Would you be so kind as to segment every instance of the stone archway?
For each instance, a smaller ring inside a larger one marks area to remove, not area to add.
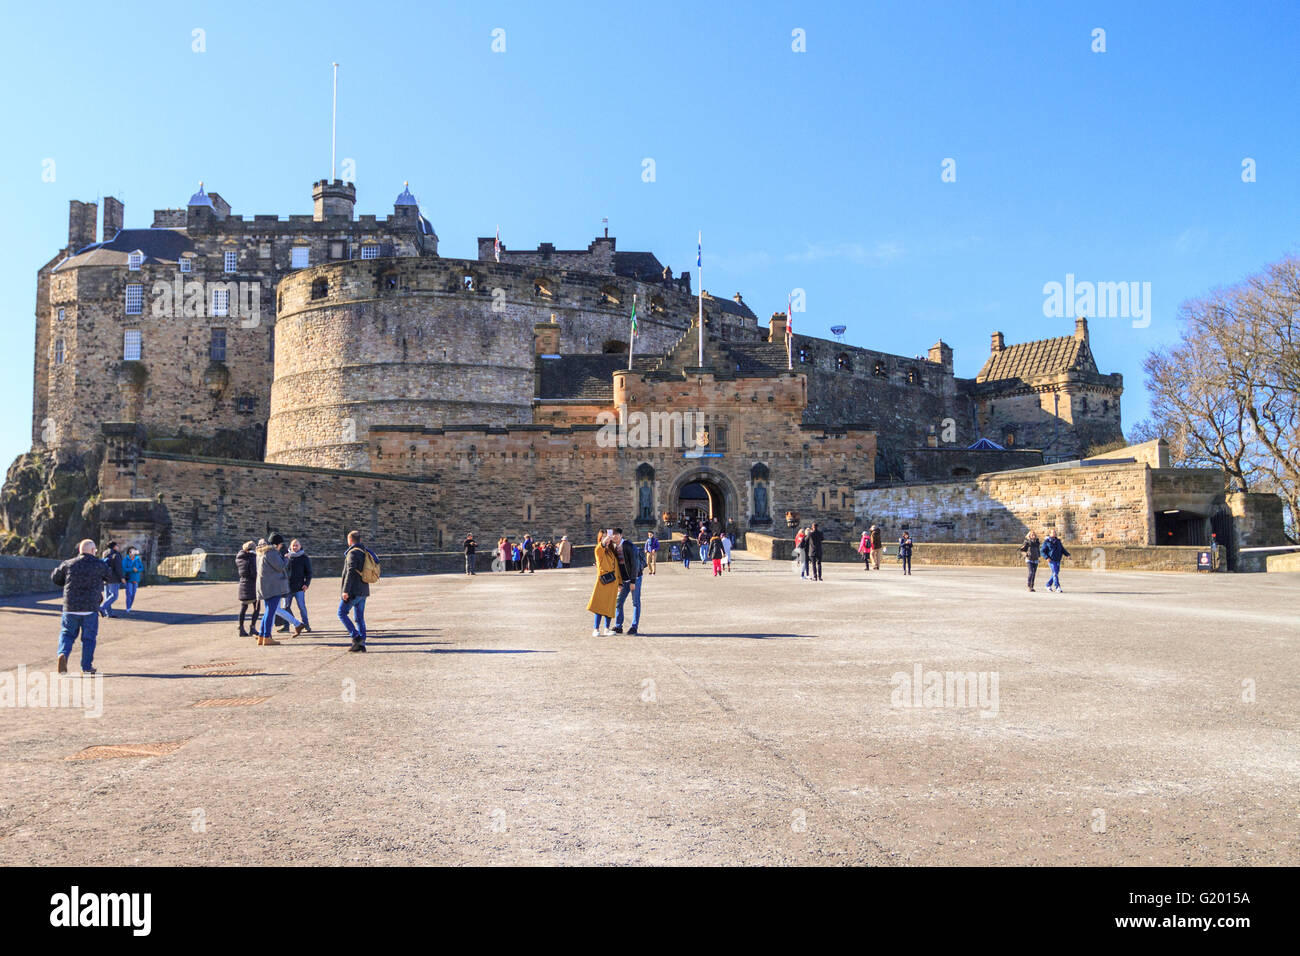
[[[722,473],[707,467],[689,468],[677,477],[671,484],[666,500],[668,509],[680,515],[685,510],[698,512],[697,517],[707,517],[725,526],[730,522],[737,522],[742,512],[742,503],[733,483]]]

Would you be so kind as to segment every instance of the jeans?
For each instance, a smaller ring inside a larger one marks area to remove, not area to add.
[[[1027,568],[1028,572],[1027,579],[1027,584],[1028,588],[1033,589],[1034,587],[1036,575],[1038,567],[1038,562],[1027,562]]]
[[[126,610],[129,612],[132,608],[135,596],[139,587],[138,583],[131,581],[127,581],[124,586],[126,591]]]
[[[608,629],[610,622],[610,618],[596,613],[594,616],[594,630],[600,630],[602,626]]]
[[[62,617],[58,653],[70,657],[74,642],[79,633],[82,641],[81,666],[83,671],[88,670],[92,667],[94,653],[96,646],[99,621],[98,612],[83,615],[63,613]]]
[[[338,609],[338,616],[344,625],[352,639],[361,643],[365,643],[366,637],[366,626],[364,618],[364,608],[367,597],[359,596],[346,601],[341,600]],[[355,623],[347,616],[354,611]]]
[[[465,574],[475,574],[475,555],[471,553],[465,553]]]
[[[264,602],[264,611],[262,620],[259,627],[259,632],[263,637],[272,638],[272,627],[281,603],[282,596],[267,597]]]
[[[689,551],[683,549],[682,554],[682,561],[684,569],[689,569],[691,560],[691,556]]]
[[[633,613],[631,627],[638,627],[641,610],[642,577],[637,577],[634,590],[631,584],[625,582],[620,587],[617,602],[617,610],[614,624],[617,628],[622,626],[624,619],[624,603],[629,593],[631,593],[633,604]]]
[[[284,603],[277,613],[278,617],[285,620],[292,626],[296,627],[300,624],[305,626],[308,620],[305,596],[306,592],[300,590],[284,599]],[[295,619],[291,609],[296,601],[302,620]]]
[[[108,612],[117,598],[120,591],[120,585],[116,583],[107,583],[104,587],[105,598],[100,607],[101,612]]]
[[[1050,590],[1054,585],[1059,591],[1061,587],[1059,579],[1059,575],[1060,561],[1049,561],[1049,566],[1051,571],[1047,586]]]
[[[902,558],[903,570],[905,574],[911,574],[911,568],[912,558],[910,553],[903,553]]]

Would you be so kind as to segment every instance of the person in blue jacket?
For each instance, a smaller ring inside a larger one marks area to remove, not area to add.
[[[126,593],[126,613],[130,614],[136,593],[142,581],[144,567],[140,552],[133,546],[128,548],[122,563],[124,582],[124,586]]]
[[[1065,548],[1060,538],[1056,536],[1056,531],[1052,528],[1044,540],[1040,550],[1041,554],[1049,563],[1051,572],[1047,584],[1048,591],[1054,590],[1058,593],[1063,593],[1059,579],[1059,570],[1062,557],[1069,557],[1070,553]]]

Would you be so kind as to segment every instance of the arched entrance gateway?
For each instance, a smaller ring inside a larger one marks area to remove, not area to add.
[[[708,469],[698,469],[683,474],[674,481],[667,502],[669,509],[677,515],[674,524],[680,525],[682,518],[715,522],[724,527],[736,519],[738,512],[736,493],[730,482],[721,474]]]

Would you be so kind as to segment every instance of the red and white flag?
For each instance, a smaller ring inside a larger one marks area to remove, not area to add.
[[[500,261],[500,254],[501,248],[499,234],[499,226],[497,226],[494,244],[494,252],[495,260],[498,264]]]

